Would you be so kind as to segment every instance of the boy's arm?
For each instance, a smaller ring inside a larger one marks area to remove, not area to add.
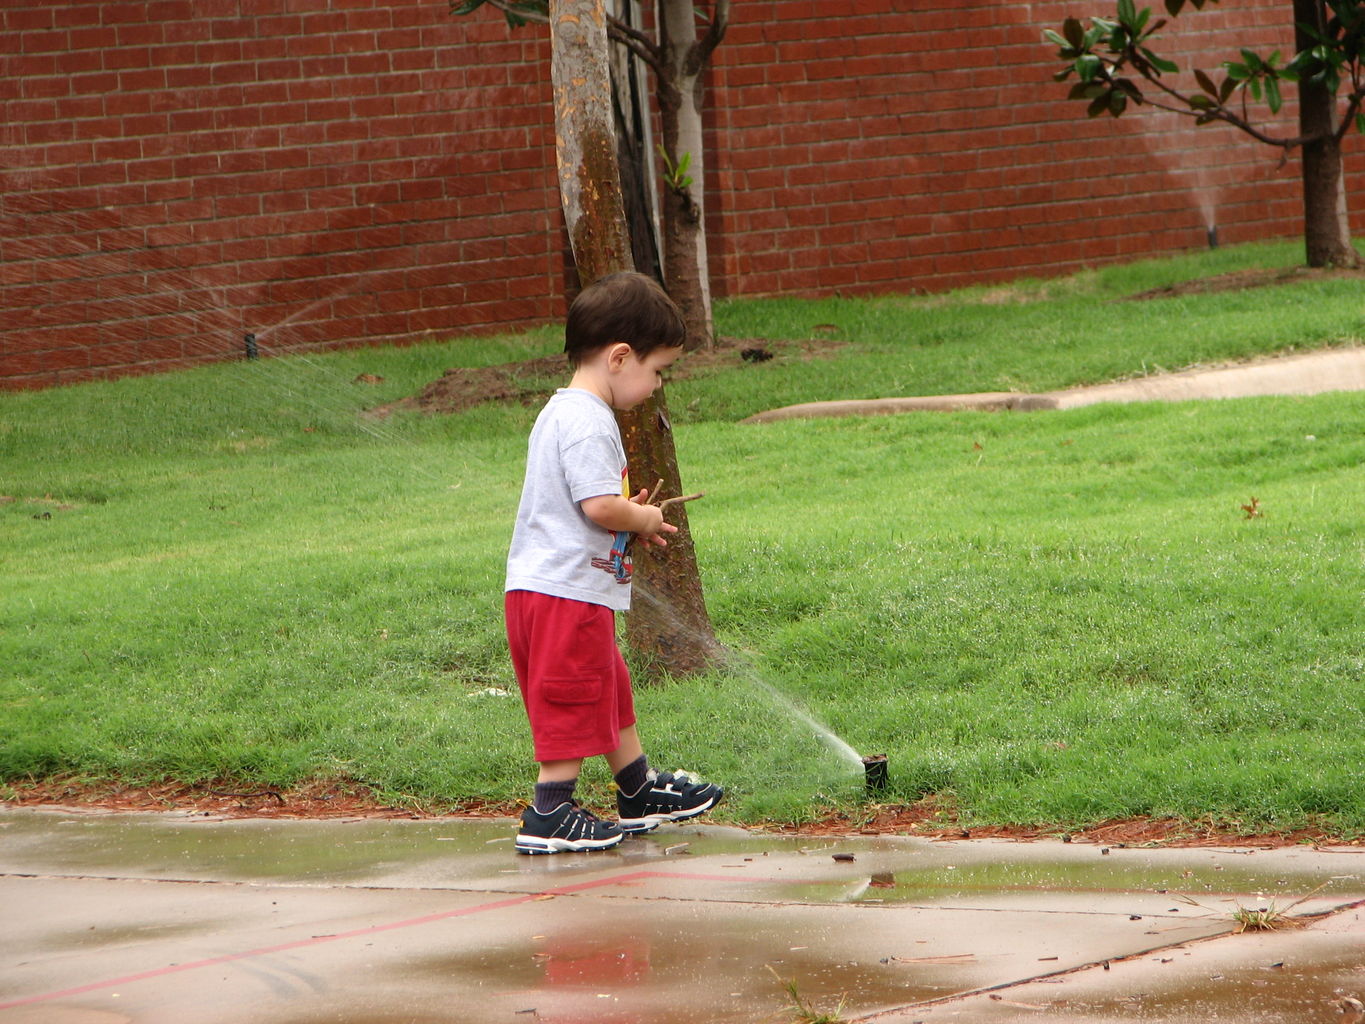
[[[643,489],[637,495],[628,499],[619,495],[601,495],[585,499],[579,504],[584,513],[591,521],[609,531],[634,533],[644,542],[663,546],[667,543],[662,534],[677,532],[678,528],[664,521],[662,509],[657,506],[647,505],[648,491]]]

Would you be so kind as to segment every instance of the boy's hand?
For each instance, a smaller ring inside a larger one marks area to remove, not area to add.
[[[643,543],[666,546],[668,541],[661,534],[678,532],[678,527],[664,521],[663,510],[659,506],[648,504],[649,490],[642,488],[636,495],[629,499],[644,515],[643,526],[632,530]]]
[[[580,504],[585,515],[596,524],[613,532],[626,532],[634,534],[644,543],[665,546],[667,542],[663,535],[678,532],[678,527],[664,522],[664,511],[660,506],[647,504],[648,491],[642,489],[638,494],[630,498],[626,498],[619,494],[605,495],[584,499]]]

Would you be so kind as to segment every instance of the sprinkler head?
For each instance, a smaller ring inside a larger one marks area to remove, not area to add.
[[[886,790],[889,783],[887,754],[865,756],[862,760],[865,773],[866,789],[869,794],[879,793]]]
[[[1219,245],[1217,225],[1211,225],[1207,228],[1206,235],[1209,249],[1217,249]]]
[[[247,359],[253,360],[259,357],[258,348],[255,333],[248,333],[244,335],[245,353]]]

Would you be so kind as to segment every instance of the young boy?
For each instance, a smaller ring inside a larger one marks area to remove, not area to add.
[[[565,349],[573,374],[568,386],[557,391],[542,410],[530,435],[525,481],[508,557],[505,604],[510,651],[530,723],[539,772],[532,805],[524,811],[515,849],[526,855],[603,849],[618,844],[626,833],[650,831],[663,822],[689,819],[713,807],[723,796],[721,787],[697,782],[686,774],[651,771],[636,731],[630,677],[615,641],[614,611],[629,609],[631,568],[628,547],[632,535],[643,543],[666,546],[665,535],[676,531],[642,489],[632,497],[621,438],[612,409],[627,410],[646,400],[659,387],[662,372],[680,356],[686,329],[677,308],[653,279],[632,272],[604,277],[583,290],[568,311]],[[583,758],[604,754],[616,780],[619,823],[602,821],[572,799]]]

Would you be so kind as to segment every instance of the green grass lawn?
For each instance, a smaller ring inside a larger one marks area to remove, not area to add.
[[[724,672],[639,690],[642,733],[656,763],[694,769],[731,787],[724,813],[733,820],[800,820],[862,800],[860,773],[818,736],[803,711],[861,752],[890,754],[893,801],[911,803],[930,793],[970,822],[1075,826],[1128,815],[1180,816],[1249,829],[1316,824],[1346,836],[1365,832],[1365,473],[1365,395],[1088,407],[1065,412],[928,414],[748,425],[736,421],[767,407],[822,399],[1057,387],[1281,350],[1358,343],[1365,333],[1357,282],[1306,281],[1283,287],[1131,303],[1123,297],[1184,278],[1295,261],[1289,245],[1249,247],[944,297],[730,302],[717,311],[726,336],[837,340],[811,359],[794,353],[683,378],[668,387],[685,483],[709,494],[689,508],[713,621],[736,658]],[[437,808],[526,797],[532,775],[530,742],[501,637],[502,567],[534,408],[485,406],[451,417],[362,418],[362,409],[415,392],[448,366],[499,363],[555,350],[558,332],[255,362],[0,398],[0,497],[0,604],[0,780],[66,775],[143,784],[169,779],[282,785],[344,777]],[[598,763],[585,776],[589,801],[602,801],[608,774]],[[358,372],[383,376],[379,386],[352,383]]]

